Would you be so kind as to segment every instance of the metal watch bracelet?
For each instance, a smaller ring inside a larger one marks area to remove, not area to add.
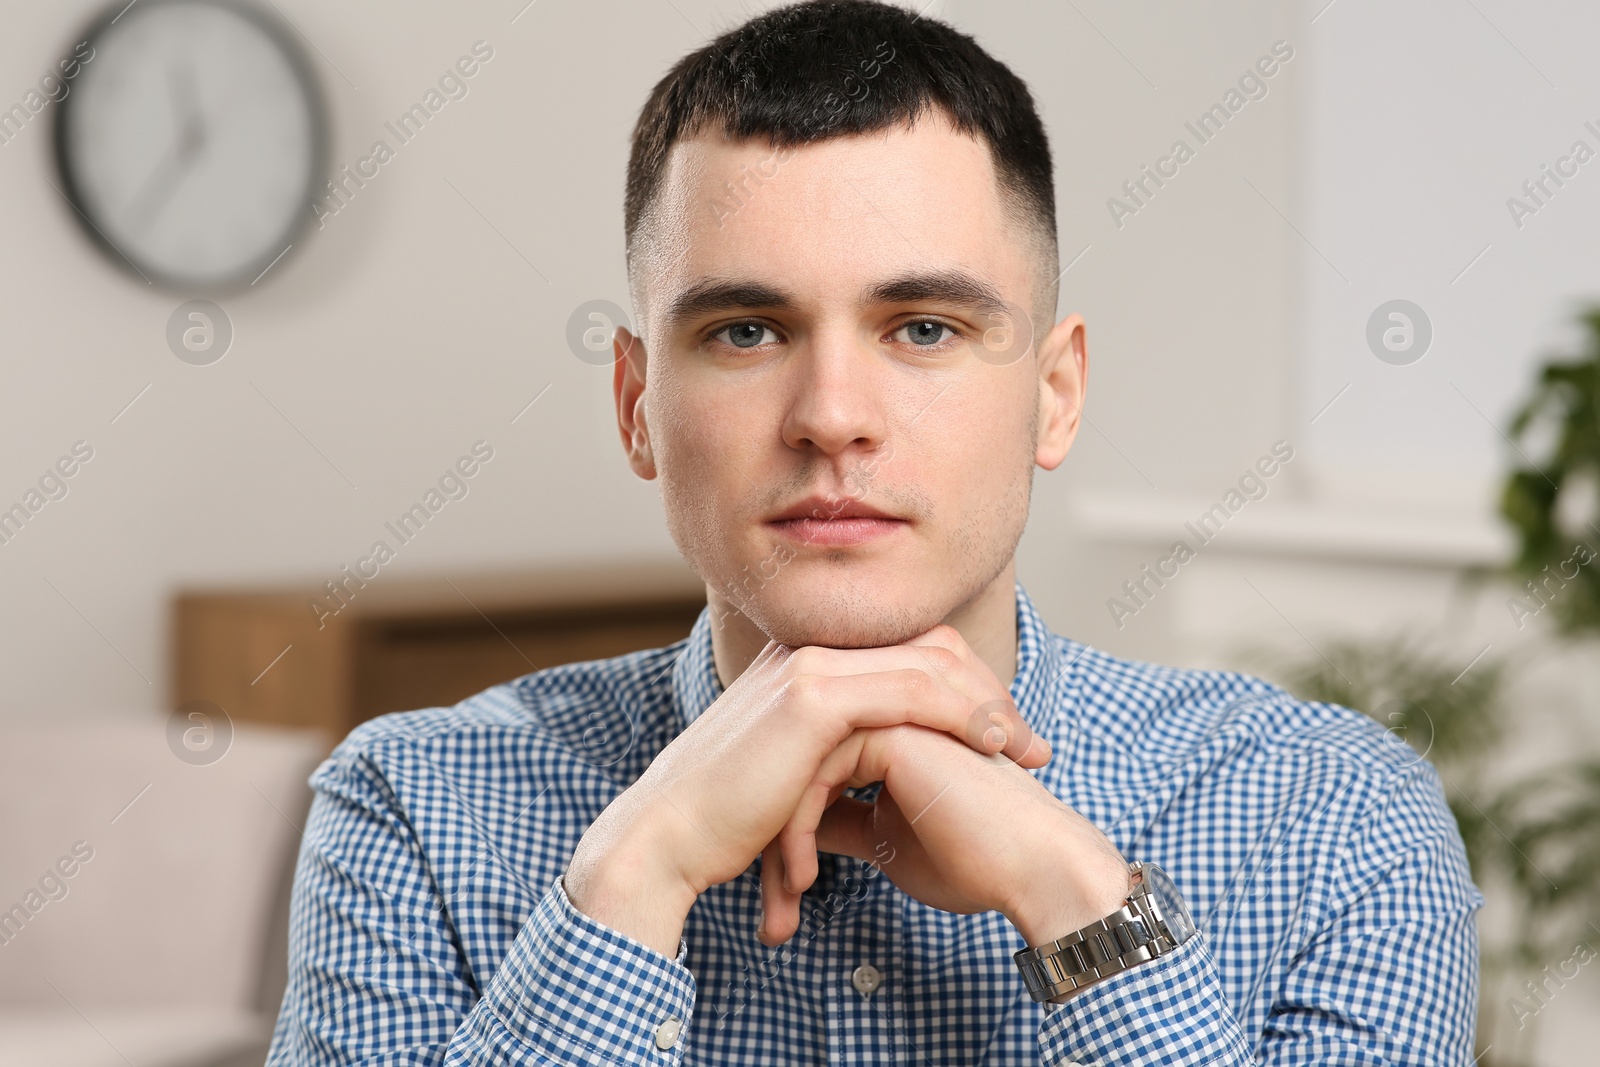
[[[1175,925],[1181,930],[1187,926],[1187,915],[1168,917],[1149,891],[1148,865],[1136,861],[1129,866],[1135,886],[1127,901],[1118,911],[1060,939],[1018,951],[1012,956],[1022,973],[1027,990],[1034,1001],[1043,1002],[1074,993],[1094,983],[1169,952],[1187,939],[1181,934],[1175,937],[1168,918],[1179,918]]]

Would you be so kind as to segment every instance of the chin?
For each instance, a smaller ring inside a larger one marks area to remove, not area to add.
[[[951,608],[929,590],[909,584],[890,594],[866,582],[852,588],[848,583],[797,583],[789,589],[772,590],[772,595],[758,597],[744,614],[772,640],[791,647],[816,646],[839,648],[866,648],[896,645],[922,633],[940,622]]]

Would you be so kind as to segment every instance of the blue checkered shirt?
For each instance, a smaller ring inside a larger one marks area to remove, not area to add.
[[[311,777],[315,797],[298,862],[292,909],[290,973],[268,1065],[341,1064],[911,1065],[1466,1064],[1473,1060],[1479,895],[1434,768],[1369,718],[1341,707],[1304,702],[1252,676],[1132,663],[1051,633],[1017,584],[1018,669],[1010,691],[1021,713],[1056,752],[1037,780],[1100,827],[1126,856],[1162,865],[1185,899],[1201,932],[1175,951],[1091,986],[1063,1005],[1033,1003],[1011,957],[1025,942],[1001,914],[952,915],[920,904],[863,861],[823,854],[819,882],[804,895],[801,932],[778,949],[758,942],[759,865],[704,894],[690,911],[675,959],[577,912],[559,879],[584,830],[721,691],[713,665],[709,608],[686,639],[661,649],[542,670],[449,707],[388,715],[358,726]]]

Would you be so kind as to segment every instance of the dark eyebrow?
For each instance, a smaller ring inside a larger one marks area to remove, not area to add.
[[[912,303],[930,301],[964,307],[976,312],[1004,316],[1008,314],[1008,305],[993,286],[965,270],[950,269],[937,271],[908,273],[879,284],[868,291],[862,307],[884,303]]]
[[[793,310],[798,304],[793,296],[786,291],[761,283],[708,279],[697,283],[678,295],[668,309],[665,319],[666,330],[676,330],[681,323],[711,312],[741,309]]]
[[[880,283],[867,290],[859,304],[862,309],[878,304],[909,303],[934,301],[967,308],[979,313],[1003,316],[1008,315],[1008,305],[993,286],[965,270],[950,269],[903,274]],[[793,311],[799,303],[789,291],[759,282],[706,279],[686,289],[673,300],[666,315],[666,327],[670,332],[682,323],[712,312],[759,309]]]

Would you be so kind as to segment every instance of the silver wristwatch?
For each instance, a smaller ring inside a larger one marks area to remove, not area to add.
[[[1165,955],[1191,938],[1197,932],[1186,906],[1169,877],[1156,865],[1134,861],[1129,867],[1134,887],[1123,906],[1115,913],[1065,937],[1013,953],[1031,998],[1037,1002],[1064,999],[1089,985],[1148,960]]]

